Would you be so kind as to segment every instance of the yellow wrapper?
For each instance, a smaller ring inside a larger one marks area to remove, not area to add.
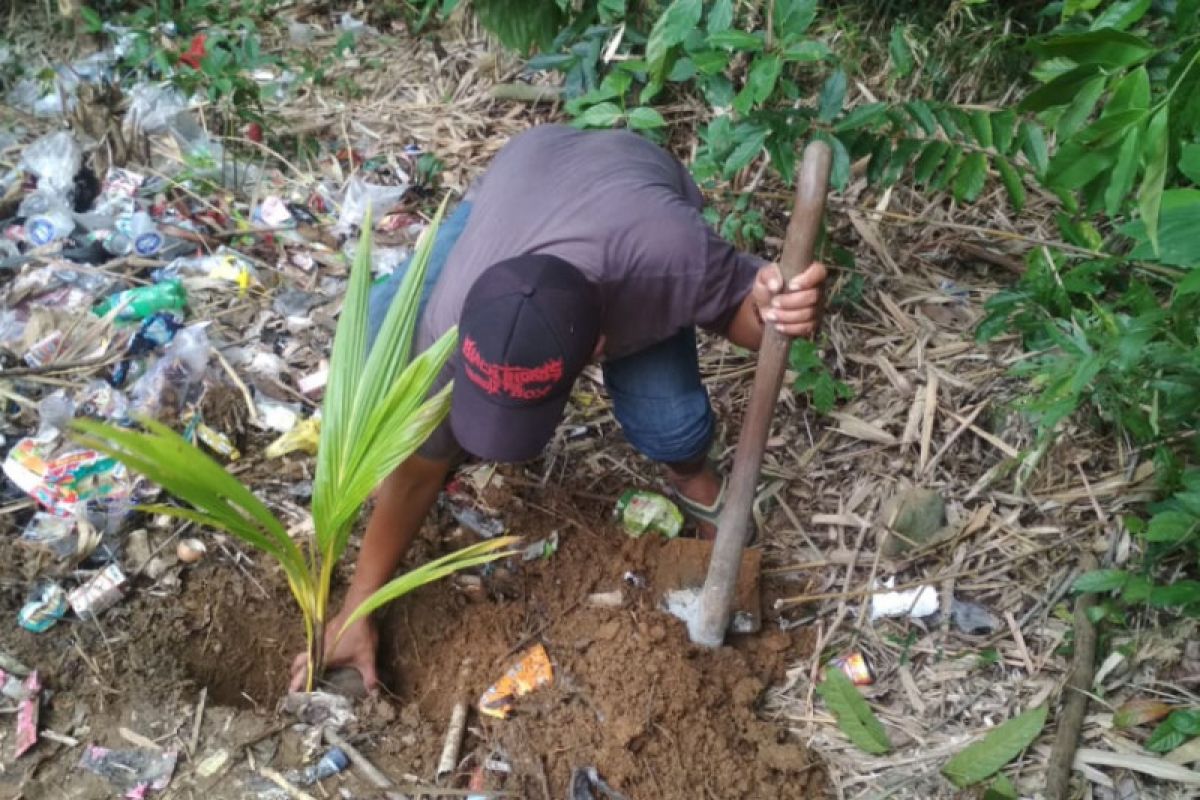
[[[524,652],[519,659],[499,680],[483,693],[478,704],[479,711],[483,714],[505,720],[512,712],[515,700],[543,686],[549,685],[553,680],[553,669],[545,648],[539,643]]]

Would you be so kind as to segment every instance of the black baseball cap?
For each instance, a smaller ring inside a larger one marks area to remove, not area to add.
[[[601,307],[597,288],[573,265],[555,256],[530,254],[495,263],[479,277],[468,292],[460,320],[450,417],[453,434],[465,451],[485,460],[508,462],[526,461],[538,455],[552,436],[561,418],[574,381],[592,357],[600,333]]]

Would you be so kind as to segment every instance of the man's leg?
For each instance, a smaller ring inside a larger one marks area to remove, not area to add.
[[[694,329],[686,329],[667,340],[634,354],[604,364],[605,384],[613,400],[615,415],[629,441],[647,457],[664,464],[669,482],[678,493],[698,506],[715,509],[721,490],[721,480],[709,463],[707,457],[715,426],[714,416],[700,376]],[[699,531],[705,539],[715,535],[715,526],[701,522]]]
[[[424,307],[430,296],[450,253],[466,226],[469,219],[471,204],[463,200],[443,219],[430,254],[421,295],[420,308]],[[395,296],[402,284],[411,262],[411,257],[396,267],[392,274],[382,281],[373,285],[370,290],[368,308],[368,350],[373,343]]]

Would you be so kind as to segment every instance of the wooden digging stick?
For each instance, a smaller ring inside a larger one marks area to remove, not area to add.
[[[693,642],[710,647],[721,646],[730,621],[735,588],[751,518],[752,506],[766,444],[787,361],[790,338],[780,333],[773,324],[766,323],[752,390],[736,450],[724,508],[718,520],[718,528],[697,612],[689,622],[689,633]],[[779,266],[785,286],[811,264],[824,210],[831,164],[831,150],[824,142],[814,141],[806,147],[798,175],[795,204],[788,226]]]

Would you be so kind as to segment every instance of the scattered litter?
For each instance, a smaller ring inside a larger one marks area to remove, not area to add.
[[[874,679],[868,664],[862,653],[855,651],[843,656],[838,657],[830,661],[829,665],[843,672],[855,686],[869,686],[873,684]]]
[[[882,618],[906,616],[913,619],[918,619],[930,616],[938,612],[940,608],[938,591],[933,586],[924,586],[901,591],[881,592],[871,595],[870,619],[874,621]],[[876,582],[876,588],[891,589],[895,582],[893,578],[882,582]]]
[[[972,635],[990,635],[1001,628],[1001,621],[986,608],[978,603],[953,599],[950,610],[952,622],[958,630],[965,634]]]
[[[199,561],[207,553],[207,548],[203,541],[195,538],[186,538],[179,541],[176,547],[176,554],[179,560],[184,563],[193,563]]]
[[[622,575],[622,580],[626,583],[635,588],[643,590],[648,588],[648,582],[644,576],[632,571],[627,571]]]
[[[602,779],[594,766],[575,768],[572,772],[571,782],[568,800],[628,800],[628,798],[613,788]]]
[[[463,737],[467,713],[467,703],[459,702],[453,708],[435,775],[436,781],[442,781],[456,769]]]
[[[62,517],[40,511],[35,513],[22,531],[19,542],[48,551],[61,561],[77,552],[77,540],[75,534],[76,523],[75,519]]]
[[[443,503],[449,510],[456,522],[479,536],[489,539],[498,537],[505,533],[506,527],[503,521],[497,517],[490,516],[476,509],[457,501],[443,497]]]
[[[268,445],[265,451],[266,458],[278,458],[295,451],[301,451],[311,455],[315,455],[319,446],[320,436],[320,415],[314,416],[298,422],[290,429]]]
[[[162,282],[126,290],[113,294],[97,305],[93,310],[99,316],[103,317],[115,311],[114,320],[119,323],[138,322],[158,312],[167,310],[180,311],[187,306],[187,294],[181,280],[169,279]]]
[[[553,681],[553,669],[547,653],[543,645],[539,643],[526,650],[506,673],[481,696],[478,707],[482,714],[501,719],[507,719],[513,711],[516,699],[526,695],[541,687],[548,685]]]
[[[85,583],[68,593],[68,601],[72,609],[81,620],[90,620],[117,603],[123,596],[128,583],[126,577],[118,565],[114,563],[105,567]]]
[[[885,524],[892,532],[885,537],[882,554],[887,557],[896,557],[910,550],[932,542],[945,525],[945,502],[938,492],[928,489],[915,488],[897,493],[884,506],[883,515]]]
[[[174,772],[178,755],[176,750],[158,750],[146,749],[114,750],[90,744],[84,751],[78,767],[105,778],[130,800],[140,800],[146,797],[148,791],[162,791],[168,787]]]
[[[619,519],[627,534],[636,538],[648,532],[658,533],[666,538],[673,538],[679,535],[684,523],[683,516],[679,509],[671,500],[659,494],[646,491],[629,489],[622,493],[614,510],[614,516]]]
[[[522,560],[526,562],[549,558],[558,550],[559,542],[559,532],[555,530],[552,534],[534,542],[524,548],[522,552]]]
[[[402,181],[398,186],[387,186],[370,183],[357,176],[350,180],[342,203],[338,223],[338,229],[347,233],[353,227],[362,225],[368,205],[375,219],[381,219],[398,206],[408,188],[408,181],[406,176],[401,175]]]
[[[589,594],[586,601],[588,606],[596,608],[618,608],[624,605],[625,599],[622,589],[617,589],[606,592],[600,592]]]
[[[26,677],[22,685],[24,696],[19,700],[16,725],[16,740],[14,750],[14,757],[19,757],[30,750],[37,743],[39,730],[40,695],[42,687],[38,672],[35,670]]]
[[[42,633],[55,625],[66,614],[68,607],[67,592],[56,582],[48,580],[36,584],[26,601],[18,613],[18,623],[23,629],[35,633]]]
[[[334,747],[328,750],[317,763],[300,770],[289,771],[283,775],[291,783],[303,786],[308,786],[332,776],[346,769],[349,765],[349,758],[341,748]]]
[[[342,695],[316,691],[314,692],[295,692],[287,694],[282,702],[282,710],[294,716],[303,723],[314,726],[328,726],[339,730],[356,721],[350,699]]]

